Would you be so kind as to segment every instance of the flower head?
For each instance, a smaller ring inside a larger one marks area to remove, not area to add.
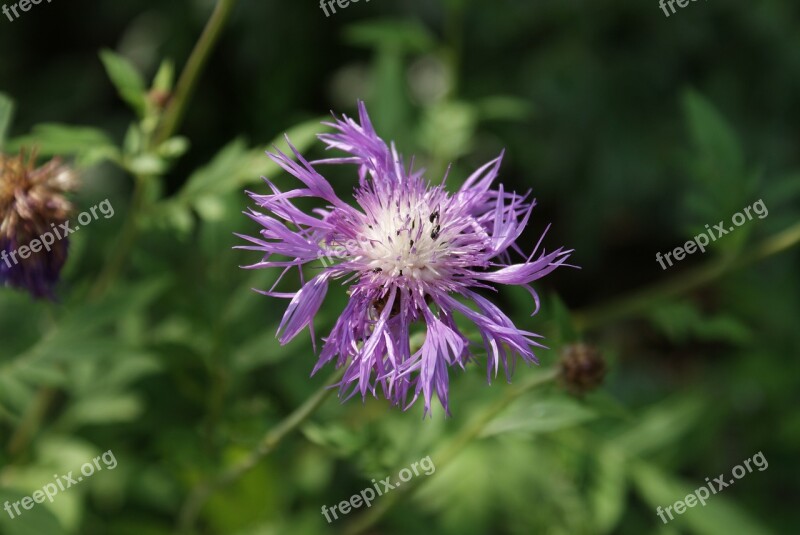
[[[76,187],[75,173],[56,159],[52,160],[40,167],[35,168],[35,154],[26,159],[24,153],[12,157],[0,154],[0,284],[28,290],[36,298],[53,298],[53,290],[67,256],[68,243],[66,239],[57,241],[24,258],[18,249],[25,246],[67,220],[73,207],[63,195]]]
[[[271,195],[249,194],[261,210],[251,210],[246,214],[263,226],[259,237],[240,236],[253,244],[241,248],[264,252],[263,260],[247,268],[283,267],[283,274],[295,266],[305,282],[301,266],[322,259],[322,269],[296,293],[265,291],[265,295],[291,299],[278,329],[279,340],[284,345],[308,325],[313,332],[313,320],[333,279],[348,284],[349,301],[324,343],[314,373],[331,361],[346,369],[339,385],[346,396],[382,392],[387,399],[406,408],[421,396],[428,414],[434,393],[448,413],[449,367],[461,367],[474,358],[471,343],[457,324],[457,315],[474,324],[488,356],[487,374],[490,381],[502,366],[509,380],[517,357],[537,363],[533,348],[540,347],[537,334],[517,328],[503,311],[476,291],[496,284],[524,286],[533,296],[538,310],[539,298],[529,284],[564,264],[571,251],[538,252],[541,240],[527,258],[515,243],[525,228],[535,203],[526,196],[491,188],[499,172],[502,155],[475,171],[454,194],[423,179],[423,172],[405,167],[393,144],[391,148],[376,134],[363,103],[359,103],[359,123],[345,116],[330,125],[336,132],[318,136],[329,148],[344,151],[349,156],[309,162],[290,144],[297,162],[280,151],[269,156],[304,186],[284,193],[266,178]],[[317,168],[325,164],[354,164],[360,177],[353,206],[340,199]],[[319,197],[326,205],[306,214],[291,201],[304,197]],[[425,334],[420,346],[415,348],[411,335],[417,329]],[[511,261],[511,251],[522,256],[518,264]]]

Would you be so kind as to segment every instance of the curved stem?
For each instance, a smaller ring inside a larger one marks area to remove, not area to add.
[[[193,532],[197,519],[204,505],[217,491],[235,482],[255,467],[262,459],[268,455],[289,435],[307,421],[324,402],[333,390],[330,385],[340,378],[344,370],[338,370],[326,381],[324,386],[318,390],[297,409],[275,427],[269,431],[245,460],[227,470],[213,480],[205,483],[195,488],[183,504],[179,517],[179,528],[181,533],[189,533]]]
[[[148,144],[151,150],[172,136],[179,127],[192,94],[209,56],[223,29],[236,0],[219,0],[188,60],[181,74],[173,96],[155,134]],[[99,277],[90,294],[90,299],[97,300],[105,293],[122,270],[126,259],[136,240],[138,217],[145,207],[147,181],[150,177],[137,176],[134,185],[133,201],[121,237],[110,261]]]
[[[168,106],[154,139],[154,145],[158,145],[172,136],[178,128],[182,119],[199,77],[229,17],[236,0],[219,0],[199,39],[194,48],[178,81],[173,97]]]
[[[577,312],[573,316],[577,327],[581,330],[597,327],[635,314],[650,307],[653,301],[680,295],[706,284],[728,273],[787,250],[800,243],[800,222],[766,239],[744,254],[734,258],[720,258],[684,272],[674,278],[658,283],[615,301]]]
[[[533,376],[515,388],[509,388],[505,395],[484,411],[467,426],[451,441],[432,456],[436,469],[440,470],[448,465],[474,440],[479,437],[489,424],[512,403],[527,393],[539,387],[550,383],[557,379],[560,373],[559,368],[553,368]],[[350,525],[345,531],[346,535],[359,535],[367,531],[373,526],[407,495],[428,479],[415,479],[406,486],[382,497],[381,501],[377,503],[367,512]]]

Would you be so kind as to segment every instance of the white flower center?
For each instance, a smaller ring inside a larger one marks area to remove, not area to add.
[[[432,281],[440,278],[442,274],[438,264],[449,252],[449,242],[444,235],[446,233],[440,222],[441,216],[438,210],[425,207],[415,210],[394,209],[390,206],[375,215],[374,219],[363,227],[360,239],[361,260],[369,265],[371,270],[387,277],[406,277],[417,280]]]

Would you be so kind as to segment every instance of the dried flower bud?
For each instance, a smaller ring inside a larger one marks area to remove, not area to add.
[[[561,368],[561,384],[571,393],[577,395],[583,394],[599,387],[602,383],[607,370],[605,362],[601,354],[595,347],[582,343],[567,345],[562,351]]]
[[[16,156],[0,155],[0,284],[26,289],[35,297],[52,297],[54,288],[67,256],[68,240],[59,235],[56,227],[67,220],[73,208],[63,194],[78,187],[75,173],[56,158],[39,167],[35,168],[35,153],[26,158],[23,152]],[[53,239],[46,242],[42,239],[46,234]],[[38,244],[31,243],[38,239]]]

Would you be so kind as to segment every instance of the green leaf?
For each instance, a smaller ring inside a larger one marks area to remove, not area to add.
[[[234,353],[232,357],[232,367],[237,371],[242,373],[250,371],[258,367],[277,363],[287,358],[291,355],[291,350],[289,345],[280,345],[276,343],[276,336],[277,324],[267,328],[257,336],[247,342]]]
[[[511,96],[499,96],[488,97],[477,102],[475,104],[480,120],[501,120],[522,121],[530,119],[533,115],[533,105],[527,100]]]
[[[670,447],[692,429],[702,412],[702,403],[696,398],[683,397],[665,401],[650,408],[641,415],[637,423],[618,437],[615,444],[632,457],[662,450]]]
[[[244,141],[238,138],[224,147],[209,164],[192,174],[179,194],[179,198],[200,211],[202,215],[213,219],[215,211],[206,209],[214,206],[213,198],[219,195],[242,189],[249,184],[258,184],[263,176],[273,176],[282,170],[268,157],[263,149],[248,149]],[[326,129],[319,126],[320,118],[299,124],[288,130],[286,134],[298,151],[303,152],[316,140],[317,133]],[[292,157],[283,134],[271,142],[266,149],[274,153],[275,147]]]
[[[593,512],[597,533],[611,533],[619,522],[625,509],[627,487],[626,460],[617,449],[604,444],[597,452],[596,458],[597,468],[594,472],[588,498]]]
[[[190,145],[188,139],[184,137],[174,137],[167,140],[158,147],[157,151],[160,156],[168,159],[172,159],[180,157],[188,150]]]
[[[687,91],[683,96],[683,105],[693,149],[688,162],[686,175],[689,181],[689,190],[684,197],[683,208],[691,217],[687,230],[693,234],[704,232],[704,224],[712,224],[724,219],[729,221],[731,216],[753,201],[755,186],[759,181],[759,173],[746,170],[741,143],[733,129],[711,103],[697,92]],[[748,233],[746,229],[739,229],[737,233],[719,242],[716,247],[728,251],[735,250],[743,245]]]
[[[734,316],[722,314],[714,316],[703,316],[693,303],[682,301],[665,303],[657,306],[649,312],[649,317],[655,326],[660,330],[672,341],[679,344],[684,343],[693,338],[704,341],[719,341],[739,345],[743,345],[752,339],[752,333],[750,329]]]
[[[66,533],[46,504],[35,504],[31,510],[25,510],[20,506],[21,515],[11,518],[7,511],[0,511],[0,532],[4,535],[66,535]],[[7,502],[14,503],[20,501],[28,495],[13,489],[0,488],[0,505]]]
[[[489,436],[512,432],[527,432],[538,433],[551,432],[561,429],[578,425],[596,418],[596,413],[589,408],[571,398],[562,397],[554,398],[547,399],[536,398],[515,404],[496,419],[482,432],[481,436]]]
[[[4,144],[9,127],[13,118],[14,107],[14,103],[9,97],[2,93],[0,93],[0,149],[2,149]]]
[[[168,162],[158,156],[151,154],[142,154],[131,159],[126,163],[126,168],[134,174],[144,176],[158,176],[164,174],[167,170],[169,166]]]
[[[157,91],[165,92],[169,92],[172,90],[174,79],[174,65],[172,61],[168,59],[164,59],[162,62],[153,81],[152,88]]]
[[[421,125],[420,139],[432,154],[444,161],[453,161],[470,151],[477,126],[478,118],[477,111],[473,105],[463,102],[446,102],[429,107]]]
[[[146,108],[146,92],[144,80],[140,74],[135,68],[127,59],[108,49],[105,49],[100,52],[100,57],[105,67],[107,73],[122,99],[129,104],[140,117],[144,116]]]
[[[733,130],[724,118],[709,101],[700,94],[690,90],[684,94],[683,103],[692,140],[699,153],[706,158],[723,165],[725,169],[731,172],[741,172],[744,164],[740,142]],[[718,177],[723,180],[731,178],[730,174],[726,177],[721,173]]]
[[[137,396],[130,394],[112,394],[79,400],[72,404],[65,412],[61,420],[61,424],[69,427],[133,421],[141,415],[144,409],[143,403]]]
[[[435,41],[428,30],[418,22],[398,20],[373,20],[353,24],[346,28],[344,34],[347,41],[352,44],[373,48],[385,47],[416,52],[423,52],[431,50],[435,46]]]
[[[64,156],[73,155],[77,157],[79,165],[91,165],[105,159],[118,159],[118,150],[104,132],[92,127],[74,126],[55,123],[44,123],[34,127],[31,134],[9,140],[7,149],[11,152],[15,152],[23,148],[37,148],[39,156],[48,157],[59,155]]]

